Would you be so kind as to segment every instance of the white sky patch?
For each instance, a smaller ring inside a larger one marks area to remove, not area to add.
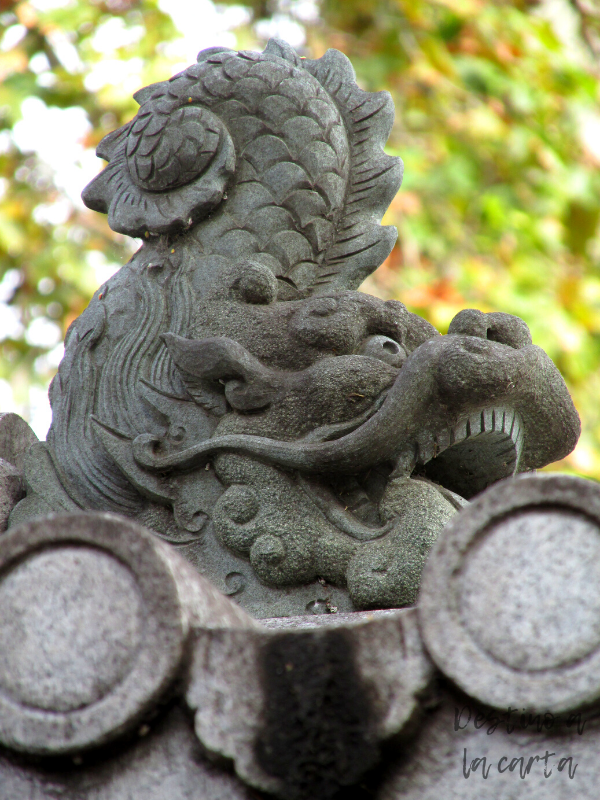
[[[15,24],[6,29],[0,41],[0,51],[7,52],[13,48],[24,38],[27,33],[27,29],[26,26],[19,24]]]
[[[34,386],[29,389],[27,400],[23,403],[17,402],[13,389],[9,382],[4,379],[0,379],[0,409],[5,413],[10,412],[17,413],[28,422],[36,435],[41,441],[45,440],[52,418],[52,413],[46,389]]]
[[[21,312],[19,308],[0,302],[0,341],[7,339],[20,339],[24,332],[24,327],[21,321]]]
[[[41,12],[46,12],[55,10],[61,8],[67,8],[75,6],[77,0],[30,0],[29,4],[35,9]]]
[[[550,22],[555,35],[568,52],[570,58],[577,63],[589,66],[591,59],[583,43],[579,28],[579,18],[577,13],[571,5],[568,0],[544,0],[533,9],[532,13]]]
[[[306,34],[302,25],[288,16],[283,14],[276,14],[271,19],[265,20],[261,20],[256,24],[255,28],[257,35],[264,39],[274,38],[278,38],[282,39],[295,48],[302,46],[306,40]]]
[[[43,295],[48,295],[52,293],[56,287],[55,281],[48,276],[44,276],[46,277],[41,278],[37,286],[38,292]]]
[[[134,93],[141,86],[141,75],[143,68],[143,59],[135,58],[123,60],[106,58],[94,65],[84,79],[85,88],[91,92],[96,92],[108,85],[118,85],[123,93],[127,94]]]
[[[282,13],[287,13],[298,20],[305,23],[316,22],[319,18],[319,8],[316,0],[280,0],[279,7]]]
[[[584,145],[597,160],[600,161],[600,114],[591,110],[583,110],[580,115],[580,120],[581,124],[580,131],[580,136]]]
[[[97,174],[101,162],[90,149],[84,147],[83,140],[91,129],[91,125],[84,110],[78,106],[62,109],[55,107],[47,107],[40,98],[30,97],[24,100],[21,106],[22,118],[13,128],[13,138],[16,145],[22,152],[32,152],[52,170],[54,182],[58,189],[62,189],[70,202],[77,207],[83,207],[80,195],[82,187]],[[64,215],[65,209],[59,206],[54,213]]]
[[[46,36],[51,46],[54,53],[66,71],[72,74],[78,73],[83,71],[84,65],[80,58],[77,50],[68,35],[58,29],[54,29],[47,32]]]
[[[34,208],[32,215],[35,222],[41,225],[45,224],[54,226],[66,223],[70,216],[73,209],[73,205],[68,198],[62,197],[51,203],[40,204]]]
[[[166,44],[162,50],[167,57],[181,59],[181,69],[195,62],[198,52],[212,46],[236,47],[236,36],[231,32],[233,28],[249,23],[251,16],[249,10],[241,6],[229,6],[218,8],[209,0],[196,0],[192,3],[187,0],[159,0],[159,7],[162,12],[169,15],[182,37]]]
[[[54,348],[62,339],[62,331],[59,325],[44,317],[38,317],[29,324],[25,332],[25,340],[29,345],[44,348]]]
[[[13,412],[17,412],[17,408],[15,403],[13,391],[8,381],[4,379],[0,379],[0,407],[3,413]]]
[[[0,379],[0,409],[5,413],[11,412],[19,414],[31,427],[38,438],[44,442],[52,420],[52,413],[46,389],[36,386],[30,387],[26,401],[22,403],[17,401],[11,384],[6,379]]]
[[[50,373],[54,373],[58,367],[64,355],[64,345],[62,342],[51,350],[35,359],[34,364],[34,369],[37,374],[46,377]]]
[[[0,131],[0,154],[4,154],[8,153],[11,149],[13,144],[11,133],[9,130]]]
[[[57,369],[64,356],[65,350],[63,341],[61,342],[44,356],[48,364],[51,369]]]
[[[78,165],[80,181],[74,189],[77,193],[77,205],[83,208],[83,201],[81,200],[80,193],[83,188],[106,166],[106,162],[102,159],[96,156],[94,150],[90,148],[83,152],[78,161]]]
[[[567,455],[567,461],[577,470],[585,473],[592,470],[595,465],[595,454],[593,449],[580,440],[576,447],[568,457]]]
[[[48,71],[49,72],[44,72],[38,75],[36,79],[36,84],[43,88],[52,88],[57,84],[58,80],[55,74]]]
[[[86,260],[89,266],[94,272],[98,287],[108,280],[119,270],[121,265],[117,263],[108,261],[105,255],[101,251],[95,250],[89,250],[86,255]]]
[[[102,24],[97,28],[91,39],[91,45],[97,52],[106,55],[114,54],[116,50],[122,47],[134,44],[141,40],[145,32],[144,27],[140,25],[126,26],[125,21],[120,17],[113,17]]]
[[[0,282],[0,303],[6,303],[10,301],[18,287],[23,283],[24,277],[23,273],[19,270],[14,268],[6,271],[3,276]]]
[[[47,390],[35,386],[30,388],[29,393],[29,400],[28,407],[22,410],[16,411],[24,417],[40,440],[45,440],[49,428],[52,421],[52,414],[50,405],[47,394]]]
[[[581,330],[569,327],[566,325],[560,327],[559,340],[561,343],[561,347],[564,352],[571,353],[580,352],[583,342],[583,333]]]
[[[0,342],[8,338],[15,339],[21,338],[24,332],[21,310],[17,307],[8,305],[16,291],[23,281],[24,276],[20,270],[14,269],[9,269],[4,274],[0,284]],[[1,405],[0,409],[4,410]]]
[[[29,61],[29,67],[37,76],[49,70],[51,65],[45,53],[39,52],[34,54]]]

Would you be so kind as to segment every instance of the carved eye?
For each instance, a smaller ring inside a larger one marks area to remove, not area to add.
[[[395,367],[400,368],[406,359],[408,355],[402,346],[392,339],[383,335],[373,335],[365,339],[358,350],[358,354],[381,360]]]

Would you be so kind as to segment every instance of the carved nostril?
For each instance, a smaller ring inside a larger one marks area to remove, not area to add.
[[[517,349],[519,349],[532,344],[531,334],[527,325],[523,320],[516,316],[500,312],[493,312],[485,315],[487,324],[487,339],[502,343]]]
[[[532,343],[531,334],[525,322],[516,316],[500,312],[484,313],[475,309],[465,309],[455,316],[449,327],[448,334],[466,335],[497,342],[518,349],[526,346]]]
[[[378,359],[395,367],[401,367],[407,357],[406,351],[399,343],[383,335],[374,335],[366,338],[362,343],[358,351],[358,354],[367,356]]]

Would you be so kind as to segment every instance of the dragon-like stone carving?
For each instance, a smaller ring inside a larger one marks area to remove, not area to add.
[[[139,90],[137,117],[104,139],[97,151],[109,164],[82,194],[88,207],[107,214],[112,229],[143,240],[133,259],[102,287],[67,333],[65,355],[50,391],[54,419],[47,442],[33,446],[26,463],[27,497],[12,511],[11,524],[48,511],[108,510],[136,518],[166,539],[220,587],[257,616],[408,605],[415,601],[423,562],[439,531],[468,498],[498,479],[540,467],[567,454],[578,440],[579,420],[562,379],[521,320],[502,313],[460,312],[445,337],[397,301],[385,302],[355,290],[389,255],[397,233],[379,223],[402,180],[402,160],[382,152],[393,122],[393,104],[388,93],[367,94],[357,86],[349,60],[333,49],[317,60],[301,59],[287,44],[273,39],[263,53],[214,48],[200,52],[197,63],[171,79]]]

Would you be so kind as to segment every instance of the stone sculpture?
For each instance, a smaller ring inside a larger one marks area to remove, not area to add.
[[[54,421],[47,442],[40,442],[16,414],[0,415],[0,531],[0,594],[0,800],[210,800],[374,798],[381,800],[481,797],[481,776],[494,796],[547,798],[546,771],[556,769],[552,797],[595,799],[598,781],[596,706],[600,697],[600,493],[593,483],[570,477],[524,475],[570,452],[579,435],[579,420],[562,379],[521,320],[506,314],[463,310],[444,337],[397,301],[385,302],[358,292],[358,285],[388,256],[396,234],[378,223],[401,181],[401,162],[382,153],[394,113],[389,95],[361,92],[346,58],[334,50],[315,61],[300,59],[284,42],[271,41],[263,54],[210,48],[187,71],[136,94],[141,108],[133,121],[104,139],[98,150],[109,165],[83,192],[87,205],[106,214],[113,229],[142,238],[140,250],[98,293],[67,334],[65,357],[50,391]],[[512,705],[539,721],[490,739],[488,729]],[[530,749],[531,760],[510,759],[513,745]]]
[[[82,193],[88,207],[107,214],[113,230],[143,239],[139,251],[97,294],[67,334],[65,355],[50,391],[54,419],[47,441],[31,449],[25,470],[28,494],[11,515],[11,525],[50,511],[102,510],[123,514],[145,524],[173,545],[216,585],[257,616],[401,606],[414,603],[426,555],[441,528],[469,498],[500,478],[540,467],[569,453],[578,438],[579,421],[561,377],[520,320],[502,313],[460,312],[445,338],[397,301],[384,302],[355,290],[389,254],[397,232],[378,223],[402,181],[402,162],[382,152],[394,117],[391,97],[359,90],[349,60],[333,49],[317,60],[300,59],[288,45],[273,39],[262,53],[213,48],[199,54],[198,63],[169,80],[137,92],[140,108],[134,120],[103,139],[97,151],[109,164]]]
[[[442,797],[596,800],[600,778],[598,709],[600,691],[600,490],[596,483],[569,476],[531,475],[494,484],[454,517],[431,549],[417,606],[408,609],[255,620],[217,591],[166,543],[123,516],[97,512],[47,516],[22,523],[0,537],[0,797],[5,800],[125,800],[142,796],[151,800],[324,800],[371,797],[375,800],[433,800]]]

